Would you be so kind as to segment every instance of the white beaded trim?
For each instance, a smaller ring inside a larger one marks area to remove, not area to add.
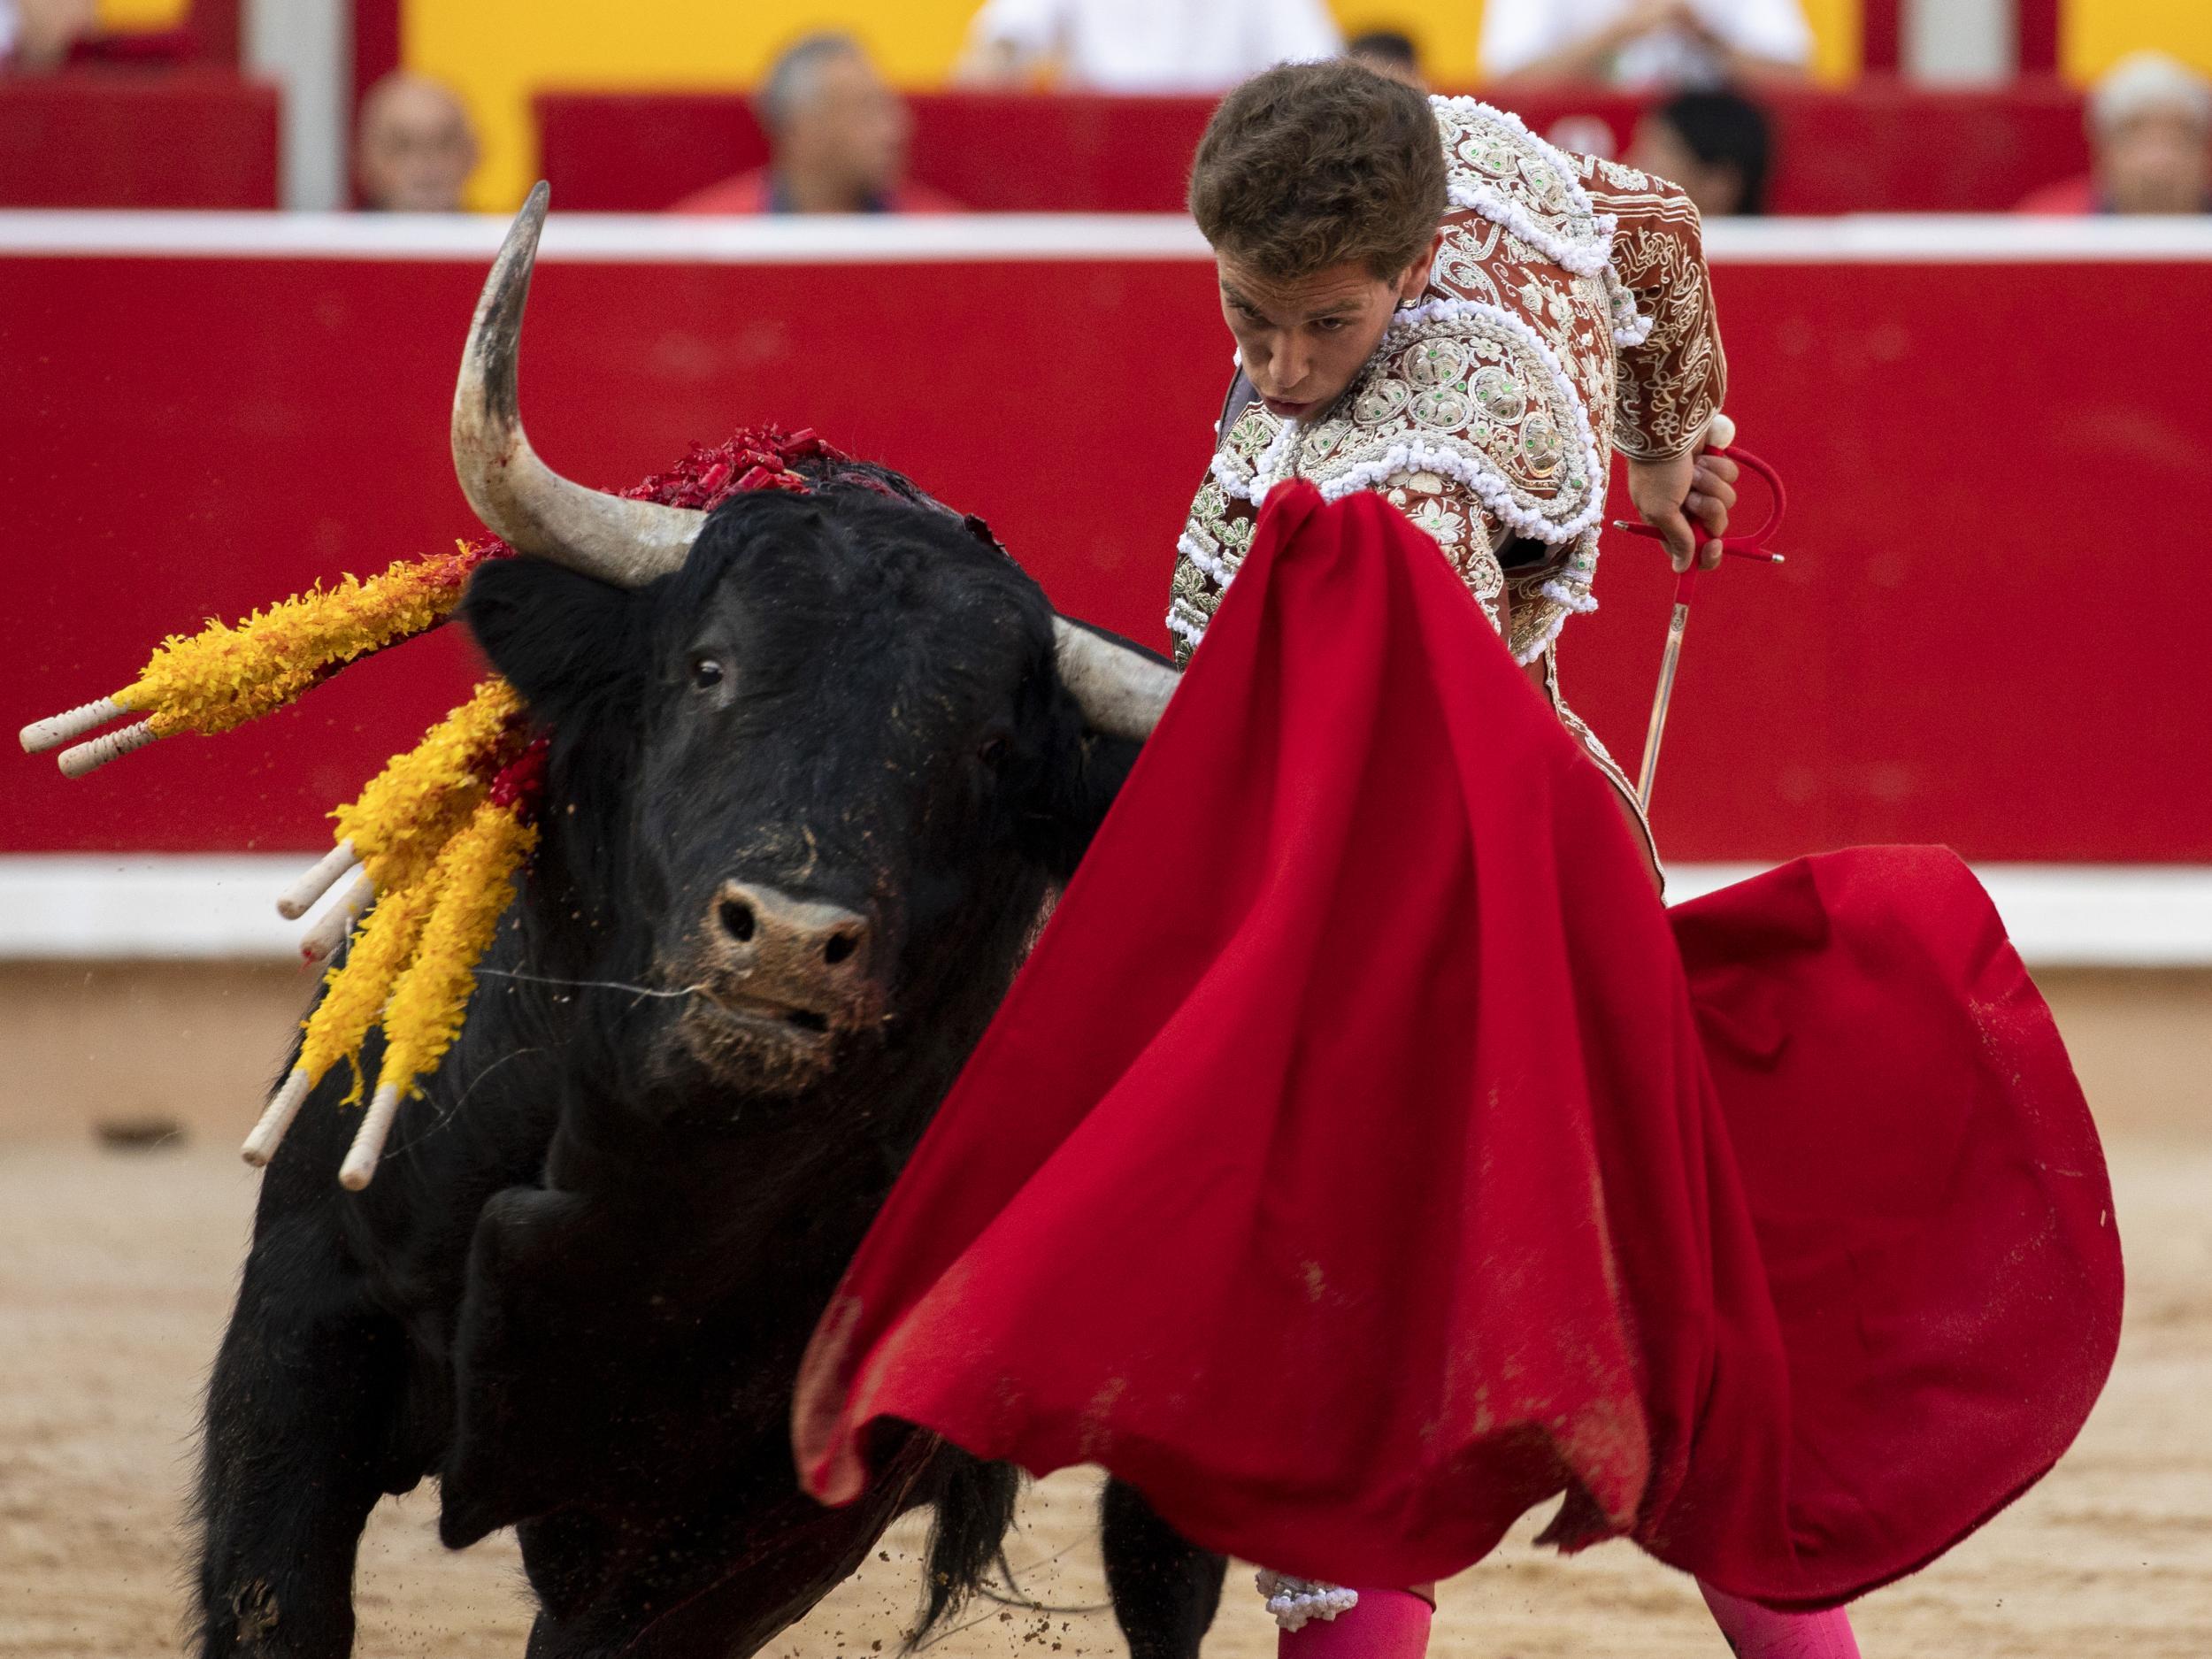
[[[1500,227],[1572,274],[1593,277],[1609,267],[1610,256],[1609,235],[1613,222],[1609,217],[1599,221],[1609,235],[1605,242],[1572,243],[1540,225],[1522,204],[1513,202],[1488,185],[1455,181],[1447,192],[1452,205],[1472,211]]]
[[[1571,588],[1558,578],[1553,578],[1537,589],[1538,595],[1561,605],[1573,614],[1587,614],[1599,610],[1599,603],[1588,590]]]
[[[1553,613],[1532,642],[1511,653],[1516,665],[1525,667],[1543,655],[1555,641],[1563,631],[1570,611],[1563,609]]]
[[[1555,389],[1571,413],[1582,455],[1590,501],[1573,518],[1560,523],[1548,519],[1513,501],[1508,487],[1494,475],[1479,472],[1459,457],[1448,457],[1451,465],[1429,466],[1427,470],[1444,471],[1475,491],[1499,517],[1523,534],[1551,543],[1572,541],[1598,522],[1603,513],[1605,470],[1601,466],[1594,434],[1586,410],[1568,373],[1548,343],[1526,320],[1494,304],[1464,298],[1440,298],[1402,311],[1393,320],[1385,342],[1432,322],[1473,317],[1503,328],[1533,353],[1553,377]],[[1351,478],[1374,465],[1368,462],[1342,476]],[[1333,479],[1323,490],[1325,498],[1335,499],[1331,488],[1340,481]]]
[[[1217,452],[1210,465],[1211,475],[1225,495],[1258,507],[1274,484],[1280,481],[1294,449],[1299,433],[1299,422],[1289,419],[1256,461],[1249,480],[1238,478],[1231,456],[1225,450]]]
[[[1607,276],[1612,323],[1611,334],[1617,348],[1626,349],[1640,347],[1647,341],[1657,321],[1656,313],[1639,313],[1633,294],[1609,265]]]
[[[1208,554],[1189,532],[1186,531],[1178,540],[1177,551],[1225,590],[1233,579],[1235,570],[1224,560],[1217,559]]]
[[[1571,241],[1538,223],[1525,208],[1485,183],[1454,181],[1448,189],[1452,205],[1473,211],[1501,227],[1573,274],[1594,277],[1609,266],[1617,219],[1597,212],[1566,154],[1531,131],[1517,116],[1471,97],[1431,98],[1432,106],[1471,121],[1493,123],[1523,138],[1554,170],[1570,202],[1572,213],[1590,225],[1589,239]]]
[[[1311,1619],[1332,1620],[1358,1605],[1356,1590],[1306,1580],[1262,1569],[1256,1575],[1256,1584],[1269,1612],[1283,1631],[1294,1632]]]
[[[1550,374],[1573,420],[1591,497],[1581,511],[1565,521],[1555,521],[1519,503],[1503,480],[1455,452],[1411,439],[1318,484],[1324,500],[1334,501],[1402,472],[1431,471],[1449,476],[1473,492],[1500,519],[1522,534],[1553,545],[1575,541],[1601,518],[1605,500],[1598,481],[1604,477],[1588,415],[1565,370],[1548,343],[1523,319],[1488,303],[1460,298],[1439,298],[1401,311],[1393,319],[1379,351],[1386,351],[1404,335],[1429,323],[1474,316],[1505,329],[1536,356]],[[1218,451],[1211,463],[1211,475],[1225,495],[1257,506],[1283,477],[1299,436],[1299,422],[1287,421],[1256,463],[1249,480],[1239,478],[1230,455]]]

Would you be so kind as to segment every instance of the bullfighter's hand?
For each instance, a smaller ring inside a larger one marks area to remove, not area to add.
[[[1695,450],[1662,461],[1628,461],[1627,476],[1631,500],[1645,523],[1658,530],[1678,572],[1688,570],[1694,557],[1703,570],[1717,568],[1722,557],[1722,541],[1737,497],[1735,484],[1740,472],[1735,461],[1709,450]]]

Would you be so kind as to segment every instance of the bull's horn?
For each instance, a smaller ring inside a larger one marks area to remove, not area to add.
[[[455,394],[450,441],[458,480],[472,507],[488,528],[523,553],[541,557],[614,585],[633,588],[681,566],[706,515],[699,511],[603,494],[563,479],[534,456],[519,418],[517,382],[519,329],[550,192],[541,180],[518,215],[489,275],[474,315]]]
[[[1056,617],[1056,661],[1061,680],[1081,708],[1090,728],[1109,735],[1141,741],[1150,736],[1180,678],[1176,669],[1062,618]]]

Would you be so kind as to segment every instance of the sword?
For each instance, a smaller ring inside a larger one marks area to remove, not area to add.
[[[1695,559],[1678,577],[1669,628],[1640,769],[1637,789],[1640,804],[1648,811],[1661,746],[1686,631],[1699,566]],[[1759,457],[1732,447],[1735,425],[1725,414],[1716,414],[1708,429],[1709,452],[1722,454],[1765,480],[1773,494],[1773,504],[1766,522],[1748,535],[1723,538],[1723,555],[1780,565],[1785,557],[1763,545],[1781,522],[1787,501],[1778,474]],[[1651,526],[1616,521],[1615,527],[1631,534],[1656,539],[1660,533]]]

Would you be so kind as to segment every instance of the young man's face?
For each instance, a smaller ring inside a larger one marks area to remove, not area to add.
[[[1216,253],[1222,312],[1237,342],[1241,366],[1270,411],[1282,419],[1301,419],[1320,412],[1346,389],[1379,343],[1400,302],[1414,300],[1426,286],[1440,234],[1411,265],[1394,278],[1378,279],[1363,264],[1342,263],[1294,281],[1272,280],[1225,253]]]

